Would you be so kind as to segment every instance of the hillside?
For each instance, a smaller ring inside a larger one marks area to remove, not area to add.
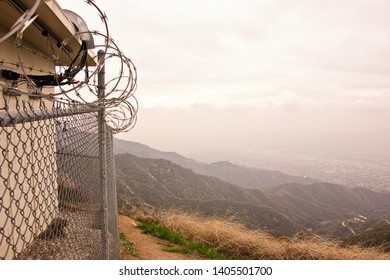
[[[154,149],[142,144],[118,139],[114,138],[114,153],[117,154],[128,153],[142,158],[161,159],[166,159],[183,167],[188,168],[199,174],[215,177],[232,184],[238,185],[242,187],[262,189],[287,183],[291,183],[310,184],[318,181],[311,178],[294,176],[288,175],[278,171],[272,171],[242,166],[231,163],[227,161],[216,162],[211,164],[203,163],[182,156],[174,152],[164,152]]]
[[[390,203],[390,194],[385,194],[377,193],[368,189],[358,188],[351,189],[338,185],[326,183],[317,183],[309,185],[288,184],[268,189],[265,193],[279,211],[285,213],[289,213],[289,217],[297,223],[304,225],[305,228],[309,228],[319,235],[344,236],[354,233],[362,232],[371,227],[376,220],[384,220],[389,217]]]
[[[122,212],[135,206],[144,203],[157,208],[179,208],[210,215],[217,215],[221,216],[234,215],[251,227],[266,229],[271,229],[275,232],[282,234],[292,234],[298,229],[286,216],[273,209],[272,202],[259,190],[250,190],[225,182],[213,177],[196,174],[192,170],[184,168],[167,160],[159,159],[149,159],[141,158],[128,154],[115,155],[116,172],[119,206]]]
[[[338,237],[363,232],[370,227],[375,220],[390,219],[390,194],[380,194],[364,189],[349,189],[342,186],[325,183],[315,183],[310,185],[288,184],[270,188],[264,191],[240,187],[213,177],[197,174],[191,170],[180,166],[167,160],[142,158],[127,154],[121,154],[115,156],[119,204],[121,211],[130,211],[135,207],[165,208],[178,208],[193,212],[209,215],[228,216],[233,216],[251,228],[264,229],[279,234],[290,235],[302,230],[308,230],[319,234]]]
[[[390,224],[388,221],[384,222],[382,221],[381,225],[377,225],[375,228],[371,228],[359,234],[352,236],[343,239],[344,244],[349,245],[359,245],[367,247],[379,247],[383,251],[389,253],[390,251]]]
[[[118,216],[121,239],[121,260],[200,260],[211,259],[215,260],[236,259],[301,259],[305,260],[320,259],[327,260],[334,259],[340,260],[365,259],[369,260],[390,259],[389,251],[385,249],[386,253],[380,248],[362,248],[358,246],[341,245],[330,240],[307,234],[302,234],[289,238],[285,237],[279,238],[262,231],[256,231],[248,229],[241,224],[230,220],[212,217],[207,217],[169,210],[156,213],[152,216],[139,215],[131,218],[123,215]],[[383,237],[388,238],[388,234]]]
[[[218,249],[218,251],[234,259],[255,259],[300,260],[363,260],[390,259],[390,254],[383,252],[382,248],[362,248],[359,246],[350,246],[346,245],[340,246],[339,242],[335,242],[329,239],[306,233],[301,233],[290,237],[278,237],[263,231],[253,230],[249,230],[244,226],[234,221],[212,217],[208,217],[175,211],[162,211],[154,215],[154,220],[159,224],[179,234],[191,242],[195,243],[206,244]],[[383,235],[383,240],[388,237],[388,231]]]

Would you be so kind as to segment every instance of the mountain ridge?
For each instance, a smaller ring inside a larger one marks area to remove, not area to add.
[[[254,188],[263,190],[269,187],[289,183],[293,183],[310,184],[319,181],[312,178],[289,175],[278,171],[273,171],[238,165],[227,161],[221,161],[208,164],[185,157],[175,152],[164,152],[151,148],[148,146],[140,143],[114,138],[114,154],[128,153],[142,158],[165,159],[184,167],[192,170],[196,173],[203,175],[215,177],[227,182],[247,188]]]
[[[256,189],[244,188],[221,180],[214,177],[197,174],[193,171],[167,160],[142,158],[128,154],[120,154],[115,156],[119,203],[120,209],[130,208],[137,203],[141,205],[145,203],[153,208],[179,208],[208,215],[227,215],[238,216],[249,227],[262,229],[283,235],[291,235],[301,230],[312,231],[323,235],[338,236],[345,236],[351,233],[351,227],[363,232],[371,223],[342,223],[346,221],[354,221],[354,218],[362,215],[368,218],[370,222],[375,219],[390,219],[390,195],[378,194],[370,190],[352,189],[337,185],[326,183],[314,183],[310,185],[304,185],[293,183],[271,187],[263,191]]]

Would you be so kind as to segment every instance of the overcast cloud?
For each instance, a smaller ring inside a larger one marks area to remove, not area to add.
[[[134,130],[118,137],[145,143],[161,149],[180,151],[207,145],[239,148],[245,145],[260,149],[265,143],[263,139],[269,139],[267,146],[277,142],[273,137],[282,137],[287,144],[291,139],[291,135],[301,135],[299,142],[314,134],[326,136],[335,135],[351,141],[346,135],[364,135],[365,145],[381,143],[383,151],[389,148],[383,139],[389,139],[390,99],[390,2],[386,0],[342,0],[336,1],[296,0],[195,0],[137,0],[96,1],[97,5],[107,14],[112,36],[124,52],[137,66],[139,77],[137,95],[140,106],[139,121]],[[65,8],[71,9],[83,17],[91,29],[101,29],[100,20],[90,7],[82,1],[63,1],[57,1]]]

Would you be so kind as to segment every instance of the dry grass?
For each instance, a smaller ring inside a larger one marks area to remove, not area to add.
[[[244,226],[232,221],[228,219],[214,218],[205,218],[198,215],[190,214],[173,210],[169,210],[158,213],[156,219],[163,225],[177,232],[190,241],[196,243],[206,244],[217,249],[221,252],[237,259],[266,259],[289,260],[312,260],[316,259],[329,260],[348,260],[352,259],[369,260],[390,259],[390,255],[374,249],[361,248],[356,246],[347,248],[337,245],[334,241],[326,240],[317,236],[301,234],[293,238],[289,238],[285,237],[279,238],[265,232],[248,230]]]

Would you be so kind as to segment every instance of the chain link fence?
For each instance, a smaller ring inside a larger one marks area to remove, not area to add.
[[[3,94],[0,116],[0,259],[119,259],[119,238],[117,220],[117,209],[113,152],[112,130],[105,125],[103,109],[83,106],[63,105],[41,100],[23,101],[10,104],[16,99]]]
[[[129,130],[136,124],[138,104],[134,95],[137,85],[137,74],[135,66],[119,47],[110,34],[106,15],[94,1],[85,0],[83,10],[99,19],[102,32],[97,30],[88,30],[86,23],[76,12],[64,9],[55,1],[36,0],[32,1],[20,0],[16,1],[0,1],[0,9],[6,17],[0,17],[0,259],[119,259],[119,242],[113,150],[113,134]],[[105,71],[106,67],[115,71]]]

